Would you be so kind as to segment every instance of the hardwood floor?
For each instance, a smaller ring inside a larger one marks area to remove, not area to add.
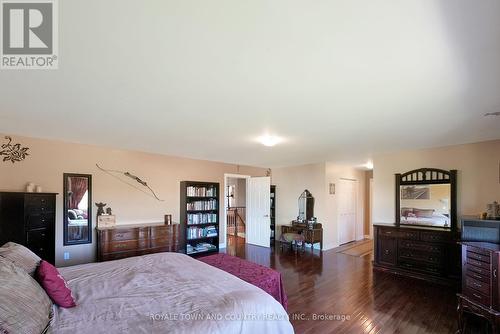
[[[421,281],[400,277],[385,273],[372,271],[370,256],[358,257],[346,255],[332,250],[321,253],[317,250],[307,250],[303,253],[296,253],[287,249],[281,251],[279,246],[270,249],[246,244],[244,238],[229,237],[225,252],[275,269],[282,273],[285,287],[289,300],[289,314],[296,333],[402,333],[406,334],[425,333],[453,333],[457,330],[456,319],[456,301],[455,292],[450,288],[426,283]],[[314,314],[338,319],[313,321]],[[346,321],[337,320],[344,315]]]

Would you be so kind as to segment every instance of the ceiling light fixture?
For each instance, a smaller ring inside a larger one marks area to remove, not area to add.
[[[500,116],[500,112],[491,112],[484,114],[485,117],[490,116]]]
[[[277,144],[283,141],[283,139],[277,136],[266,134],[257,138],[257,141],[261,143],[263,145],[269,147],[275,146]]]

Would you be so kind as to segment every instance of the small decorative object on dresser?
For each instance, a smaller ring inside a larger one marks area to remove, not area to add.
[[[166,225],[162,223],[156,223],[154,224],[120,225],[107,228],[97,228],[97,247],[98,261],[104,261],[120,259],[129,257],[161,252],[177,252],[181,249],[179,244],[180,224]]]
[[[170,214],[168,214],[164,216],[164,218],[165,224],[169,225],[172,224],[172,215]]]
[[[105,228],[114,227],[116,224],[116,216],[112,215],[106,215],[99,215],[97,218],[97,228]]]
[[[105,214],[105,212],[104,207],[108,204],[104,203],[100,202],[101,203],[96,203],[94,204],[98,207],[96,215],[99,216]]]

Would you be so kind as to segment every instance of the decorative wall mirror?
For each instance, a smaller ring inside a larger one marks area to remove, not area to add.
[[[314,198],[310,192],[307,189],[302,192],[303,193],[299,196],[298,201],[299,210],[298,221],[301,222],[305,222],[314,217]]]
[[[87,174],[78,174],[64,173],[64,213],[63,217],[64,235],[64,246],[71,245],[92,243],[92,201],[91,197],[92,193],[92,176]]]
[[[439,169],[429,168],[424,168],[410,171],[403,174],[396,174],[396,211],[395,213],[397,225],[413,225],[456,230],[457,213],[456,206],[456,185],[457,171],[453,170],[447,171]]]

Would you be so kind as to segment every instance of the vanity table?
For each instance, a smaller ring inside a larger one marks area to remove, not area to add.
[[[319,223],[315,224],[313,228],[309,228],[307,224],[294,222],[290,225],[281,225],[281,234],[288,233],[295,233],[300,234],[304,236],[304,241],[311,244],[311,248],[312,250],[315,243],[320,243],[320,249],[324,248],[323,247],[323,232],[322,225]]]

